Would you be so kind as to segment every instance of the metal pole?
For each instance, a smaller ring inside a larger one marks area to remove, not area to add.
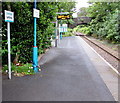
[[[62,21],[60,21],[61,30],[63,30],[62,23]],[[62,32],[60,32],[60,39],[62,39]]]
[[[36,17],[34,17],[34,40],[33,53],[33,68],[35,73],[39,72],[38,71],[38,51],[37,53],[38,49],[36,43],[36,27],[37,29],[36,24]],[[36,10],[36,0],[34,0],[34,7]]]
[[[58,38],[60,44],[60,35],[61,27],[59,23],[59,33],[58,36],[59,34]]]
[[[56,33],[55,43],[55,47],[57,47],[57,40],[58,38],[57,31],[58,27],[57,29],[58,25],[57,27],[58,23],[58,21],[56,17],[56,31],[55,35]]]
[[[10,48],[10,22],[7,22],[7,26],[8,32],[7,30],[8,38],[8,63],[9,75],[9,79],[11,79],[11,61]]]

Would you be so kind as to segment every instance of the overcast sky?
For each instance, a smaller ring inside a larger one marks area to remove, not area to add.
[[[75,0],[79,3],[76,3],[77,12],[81,7],[88,7],[89,5],[87,2],[90,0]]]
[[[76,2],[76,10],[77,12],[73,14],[73,17],[77,18],[75,17],[77,17],[77,13],[81,7],[88,7],[89,5],[87,2],[90,0],[76,0],[77,4]]]

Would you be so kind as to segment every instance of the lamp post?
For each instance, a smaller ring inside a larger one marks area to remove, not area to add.
[[[61,31],[62,29],[63,31],[62,24],[62,20],[60,20]],[[62,32],[60,32],[60,39],[62,39]],[[61,13],[63,10],[65,9],[61,9]]]
[[[37,19],[34,15],[34,40],[33,53],[33,68],[35,73],[39,72],[38,71],[38,49],[36,43],[36,27],[37,29],[36,23]],[[36,0],[34,0],[34,9],[36,9]]]
[[[61,19],[60,24],[61,30],[63,30],[62,24],[62,20]],[[60,32],[60,39],[62,39],[62,32],[64,31]]]
[[[57,33],[58,31],[58,21],[56,17],[56,25],[55,38],[55,47],[57,47],[57,43],[58,37]]]

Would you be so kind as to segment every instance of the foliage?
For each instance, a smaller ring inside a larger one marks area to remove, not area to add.
[[[57,2],[58,12],[64,12],[62,11],[67,12],[74,12],[75,10],[75,6],[76,2]]]
[[[120,43],[120,37],[118,28],[119,24],[118,20],[118,16],[120,12],[119,9],[120,11],[120,2],[99,2],[95,3],[91,6],[88,9],[88,14],[90,15],[87,15],[93,18],[90,24],[92,34],[96,37],[98,37],[100,39],[105,39],[113,43]]]
[[[78,32],[78,31],[82,26],[83,28],[83,25],[80,25],[76,26],[73,30],[73,32]]]
[[[83,27],[79,29],[79,32],[89,35],[91,34],[90,27]]]
[[[2,5],[3,14],[4,12],[4,10],[9,10],[14,12],[14,23],[11,23],[11,55],[12,63],[15,59],[17,61],[15,62],[29,63],[32,61],[32,57],[33,37],[33,12],[33,3],[31,2],[3,2]],[[70,11],[75,7],[75,3],[66,2],[68,3],[62,2],[37,2],[37,9],[41,10],[40,11],[40,18],[37,19],[37,44],[39,51],[39,53],[44,53],[45,49],[49,48],[51,45],[51,37],[55,35],[54,34],[55,25],[50,22],[55,21],[56,17],[56,12],[60,11],[62,6],[65,12]],[[2,65],[7,64],[7,52],[8,54],[7,45],[7,23],[4,22],[4,20],[3,18],[2,29]],[[4,19],[4,15],[3,16]]]
[[[80,26],[75,27],[73,30],[73,32],[80,32],[88,35],[92,35],[91,34],[90,26],[78,25]]]
[[[68,29],[67,33],[66,31],[64,35],[63,33],[63,37],[73,36],[73,32],[72,34],[73,30],[69,28]]]
[[[22,66],[19,66],[12,64],[11,69],[13,74],[14,73],[23,73],[25,75],[29,75],[34,74],[34,70],[32,68],[32,64],[26,63],[28,64],[22,64]],[[6,74],[8,71],[8,66],[6,65],[4,65],[3,69],[2,67],[2,72]]]
[[[118,15],[120,12],[120,11],[116,10],[115,9],[115,13],[107,15],[109,16],[109,20],[108,18],[104,24],[105,25],[107,26],[104,28],[104,32],[105,30],[108,34],[107,36],[106,34],[106,39],[108,39],[108,40],[113,42],[113,43],[117,42],[115,43],[120,43],[120,37],[119,30],[118,25],[119,27],[118,22]]]
[[[75,11],[76,10],[75,7],[76,2],[65,2],[66,1],[64,0],[64,2],[58,2],[56,4],[58,8],[58,12],[69,12],[69,14],[71,17],[71,19],[66,20],[62,20],[62,23],[67,23],[69,26],[69,24],[73,24],[74,22],[72,19],[72,15]],[[59,20],[59,22],[60,22],[60,21]]]
[[[86,17],[88,14],[87,9],[89,8],[83,7],[81,9],[80,7],[78,14],[77,12],[78,16],[79,17]]]

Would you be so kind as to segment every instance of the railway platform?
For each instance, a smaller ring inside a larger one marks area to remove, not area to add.
[[[5,78],[3,78],[3,98],[2,96],[3,101],[117,101],[118,99],[118,78],[116,73],[112,71],[109,65],[94,52],[91,48],[83,39],[79,37],[74,36],[72,37],[64,37],[60,42],[57,48],[55,47],[51,48],[41,59],[39,63],[41,66],[42,71],[38,73],[35,75],[20,77],[13,77],[12,81]]]

